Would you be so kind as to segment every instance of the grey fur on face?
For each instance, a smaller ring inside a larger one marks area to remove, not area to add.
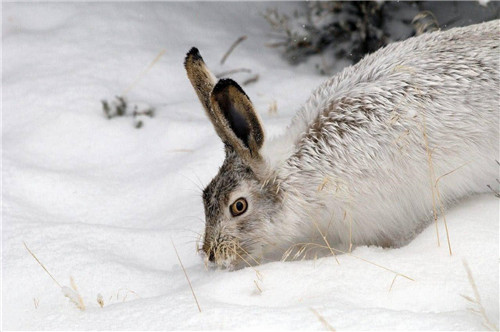
[[[299,110],[282,136],[266,141],[259,118],[248,97],[233,80],[221,80],[217,84],[195,48],[188,53],[185,64],[191,82],[214,128],[226,147],[226,158],[218,173],[204,191],[206,226],[203,250],[209,259],[218,265],[233,267],[256,264],[266,259],[276,259],[293,248],[311,244],[324,245],[326,240],[332,247],[343,249],[358,245],[400,246],[405,244],[430,223],[437,204],[436,189],[443,204],[447,206],[463,197],[487,190],[487,184],[494,184],[499,172],[495,160],[499,160],[500,40],[500,21],[496,21],[440,32],[429,33],[390,45],[366,57],[357,64],[347,68],[318,87],[309,99]],[[232,213],[237,201],[242,212]]]
[[[229,147],[227,147],[225,160],[217,175],[203,191],[203,201],[205,210],[206,230],[202,248],[209,260],[217,262],[222,266],[229,256],[232,257],[231,261],[252,260],[258,260],[251,254],[259,251],[265,238],[263,236],[269,224],[273,222],[273,217],[281,202],[281,195],[276,195],[276,186],[271,183],[264,184],[253,169]],[[248,210],[245,214],[235,217],[231,215],[230,207],[233,202],[240,198],[244,198],[248,204]],[[220,247],[225,248],[220,251]]]

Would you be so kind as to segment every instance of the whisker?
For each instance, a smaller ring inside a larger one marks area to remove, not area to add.
[[[181,173],[179,173],[181,176],[188,180],[197,187],[200,191],[201,192],[203,192],[204,189],[202,185],[198,183],[197,183],[188,177]],[[194,173],[192,173],[196,175],[194,176],[197,176],[198,180],[201,182],[198,176]]]

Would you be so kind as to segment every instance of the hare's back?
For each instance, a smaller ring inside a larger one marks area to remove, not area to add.
[[[430,146],[436,148],[433,155],[436,168],[442,173],[468,163],[479,167],[468,167],[470,172],[482,170],[490,175],[490,166],[486,172],[482,166],[486,163],[496,166],[493,159],[498,153],[498,101],[500,97],[499,66],[499,20],[491,22],[442,32],[430,33],[390,45],[366,57],[357,64],[346,69],[319,87],[294,119],[289,133],[296,132],[295,151],[288,160],[289,165],[305,169],[319,169],[321,174],[327,174],[332,177],[344,178],[353,185],[363,176],[363,180],[387,178],[397,174],[404,178],[412,177],[424,182],[427,168],[426,148]]]

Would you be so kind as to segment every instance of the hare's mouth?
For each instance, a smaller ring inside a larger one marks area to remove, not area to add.
[[[202,257],[205,267],[212,269],[226,269],[230,271],[236,270],[241,268],[244,266],[240,266],[241,261],[237,259],[233,256],[227,257],[220,257],[212,258],[212,256],[203,251],[199,252]]]
[[[248,251],[240,246],[234,241],[226,241],[217,244],[219,245],[204,245],[203,248],[199,248],[198,251],[202,257],[206,267],[226,269],[230,271],[237,270],[249,266],[259,265],[259,262],[255,261]]]

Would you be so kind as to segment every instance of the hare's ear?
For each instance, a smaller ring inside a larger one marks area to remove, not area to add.
[[[253,107],[248,97],[237,83],[229,79],[221,80],[215,85],[214,75],[208,70],[197,48],[194,47],[187,53],[184,64],[188,77],[218,135],[222,140],[226,146],[234,150],[242,157],[249,159],[260,159],[259,150],[262,146],[264,139],[264,134],[258,116]]]
[[[219,128],[225,138],[225,143],[231,147],[242,157],[250,159],[260,159],[259,149],[262,147],[264,140],[264,133],[258,115],[255,111],[251,101],[239,85],[231,79],[221,79],[215,86],[211,94],[211,108],[215,115],[219,120],[218,124]]]
[[[220,121],[213,112],[211,108],[210,99],[211,93],[215,85],[215,77],[207,68],[197,48],[193,47],[187,54],[185,58],[184,65],[189,79],[200,101],[204,108],[207,115],[214,126],[217,133],[222,140],[227,141],[224,133],[220,131],[220,127],[217,123]]]

